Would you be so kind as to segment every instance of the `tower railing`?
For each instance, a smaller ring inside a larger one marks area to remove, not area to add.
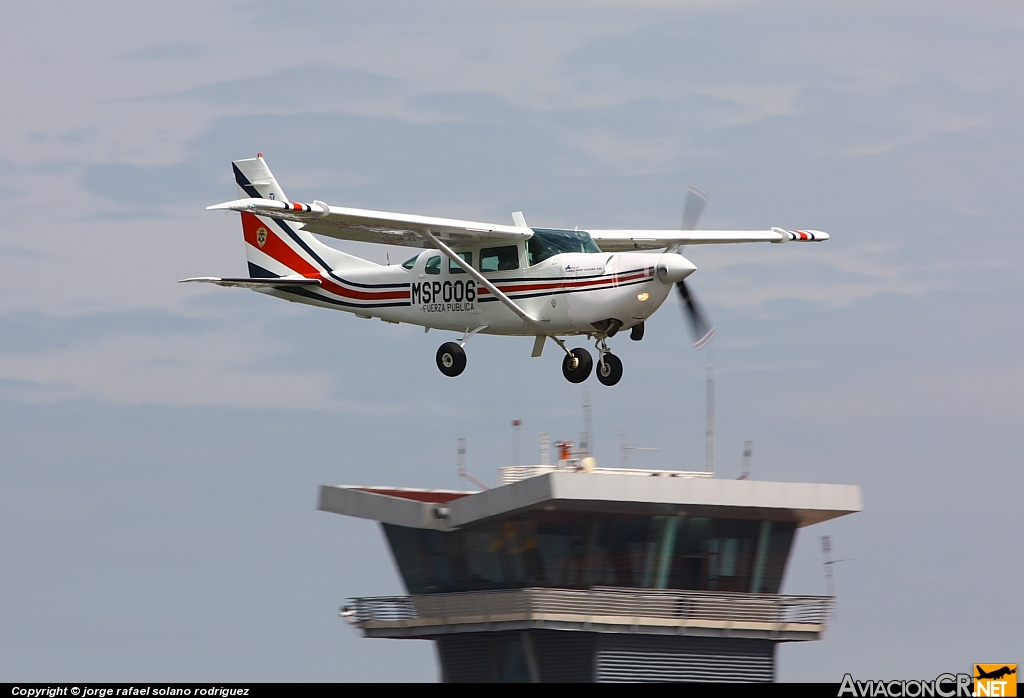
[[[595,587],[586,590],[535,588],[350,599],[342,613],[350,623],[361,626],[382,623],[447,625],[518,620],[558,620],[588,623],[643,625],[692,622],[715,625],[768,625],[778,627],[804,626],[808,630],[823,630],[834,605],[834,597],[763,594],[728,592]]]
[[[529,478],[554,472],[585,472],[577,459],[562,461],[557,465],[506,466],[498,468],[498,486],[510,484]],[[609,468],[599,467],[592,470],[588,474],[604,474],[658,477],[693,478],[708,478],[713,477],[713,473],[701,471],[678,471],[655,469],[621,468]]]

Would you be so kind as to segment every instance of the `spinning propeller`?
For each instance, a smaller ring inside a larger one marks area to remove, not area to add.
[[[712,339],[715,333],[715,329],[708,321],[700,305],[684,280],[675,283],[685,310],[690,321],[694,340],[694,347],[699,350]],[[694,230],[708,200],[707,194],[691,184],[688,188],[685,202],[681,230]],[[682,246],[676,249],[681,254]]]

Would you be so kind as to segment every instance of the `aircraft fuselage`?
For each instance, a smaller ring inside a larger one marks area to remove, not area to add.
[[[601,322],[616,319],[624,329],[643,322],[661,306],[673,286],[658,277],[658,259],[671,256],[676,265],[685,262],[684,275],[693,272],[693,265],[677,256],[642,253],[561,253],[528,267],[524,246],[518,244],[515,259],[509,255],[499,260],[480,256],[480,249],[459,250],[489,281],[540,323],[527,323],[501,302],[492,292],[436,250],[426,250],[405,264],[320,273],[321,286],[301,289],[266,289],[261,292],[288,300],[348,311],[362,317],[375,317],[386,321],[463,332],[486,326],[482,333],[517,335],[568,335],[601,333]]]

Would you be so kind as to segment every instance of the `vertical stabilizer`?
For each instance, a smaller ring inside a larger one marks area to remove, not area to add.
[[[250,278],[272,278],[297,275],[313,277],[332,271],[340,271],[379,266],[371,262],[339,251],[322,243],[298,224],[242,212],[241,217]],[[288,202],[288,199],[260,153],[256,158],[240,160],[232,162],[239,198],[261,198]]]
[[[260,198],[284,201],[289,201],[260,153],[256,158],[233,161],[233,169],[238,189],[238,198]]]

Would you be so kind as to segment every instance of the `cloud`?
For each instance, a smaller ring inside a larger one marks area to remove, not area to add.
[[[185,41],[181,42],[163,43],[127,52],[119,56],[117,60],[129,62],[148,61],[159,61],[174,60],[199,57],[210,53],[210,48],[202,43],[195,41]]]
[[[191,405],[309,409],[344,406],[334,396],[335,387],[328,372],[311,367],[304,370],[281,366],[281,358],[293,348],[266,335],[260,328],[235,324],[228,328],[223,327],[184,334],[178,332],[142,333],[137,325],[126,332],[90,336],[69,332],[67,343],[46,349],[38,348],[30,352],[4,352],[0,361],[0,381],[5,381],[7,397],[33,402],[54,402],[86,399],[119,404]]]
[[[152,96],[132,97],[132,101],[195,101],[218,107],[231,113],[291,113],[315,110],[359,111],[366,108],[365,103],[385,103],[407,85],[407,81],[365,71],[329,64],[303,64],[239,79],[216,81],[176,92],[160,93]]]

